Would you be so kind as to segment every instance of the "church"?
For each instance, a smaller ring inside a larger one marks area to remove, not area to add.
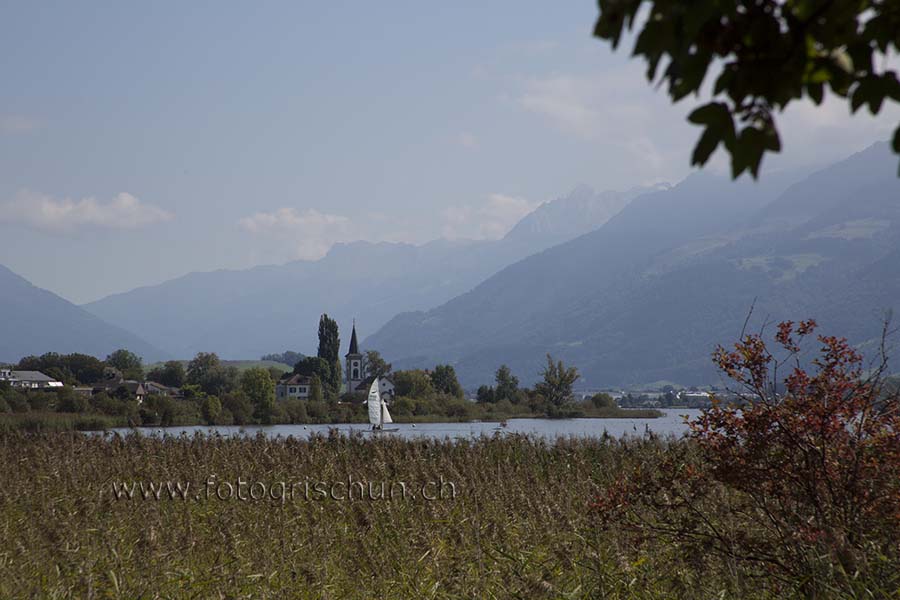
[[[364,362],[364,355],[360,354],[354,320],[348,353],[345,355],[346,391],[353,393],[367,393],[375,377],[367,377],[365,373]],[[394,393],[394,383],[387,377],[380,378],[380,391],[382,396],[393,397]]]
[[[345,356],[344,373],[345,371],[344,392],[367,394],[374,377],[366,377],[364,356],[359,350],[357,335],[354,322],[348,351]],[[308,376],[293,374],[289,374],[276,384],[276,396],[277,400],[298,399],[309,399],[312,381]],[[382,395],[388,397],[394,397],[394,383],[387,377],[381,377],[380,382],[380,390]]]

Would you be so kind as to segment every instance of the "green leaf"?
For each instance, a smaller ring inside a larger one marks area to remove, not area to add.
[[[704,132],[698,141],[693,151],[691,163],[692,166],[703,166],[708,160],[710,156],[715,150],[720,142],[720,138],[713,129],[708,127]]]
[[[816,105],[820,105],[823,99],[824,93],[824,85],[821,83],[812,83],[807,85],[807,92],[812,100]]]

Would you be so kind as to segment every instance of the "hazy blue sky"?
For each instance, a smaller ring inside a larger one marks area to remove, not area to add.
[[[683,122],[695,99],[671,107],[665,94],[646,85],[642,66],[590,37],[596,10],[594,2],[516,1],[480,2],[284,3],[4,2],[0,30],[0,262],[38,284],[79,303],[193,271],[240,267],[320,256],[334,241],[357,239],[421,242],[439,237],[498,237],[527,210],[583,182],[600,189],[620,189],[659,180],[676,181],[688,173],[689,154],[699,131]],[[801,106],[781,120],[787,152],[769,167],[819,163],[840,158],[887,136],[900,115],[895,107],[877,119],[865,116],[850,119],[845,105],[835,103],[818,110]]]

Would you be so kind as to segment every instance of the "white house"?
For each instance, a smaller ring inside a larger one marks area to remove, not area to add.
[[[311,377],[300,375],[293,375],[288,378],[279,381],[276,387],[276,400],[299,399],[306,399],[310,396],[311,382]]]
[[[0,369],[0,381],[7,381],[12,387],[28,389],[38,389],[63,387],[63,383],[56,380],[38,371],[19,371],[7,369]]]
[[[382,397],[389,398],[393,398],[395,391],[394,383],[387,377],[381,377],[379,380],[379,390]],[[368,394],[369,389],[375,377],[370,376],[360,382],[357,386],[354,391],[358,393],[363,393]]]

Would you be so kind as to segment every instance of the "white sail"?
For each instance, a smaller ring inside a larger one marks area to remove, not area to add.
[[[388,409],[387,404],[382,397],[382,407],[383,423],[387,424],[394,423]]]
[[[369,421],[372,425],[376,425],[380,426],[382,423],[382,401],[380,393],[380,383],[377,377],[373,382],[370,388],[367,401]],[[388,420],[387,422],[392,422]]]

